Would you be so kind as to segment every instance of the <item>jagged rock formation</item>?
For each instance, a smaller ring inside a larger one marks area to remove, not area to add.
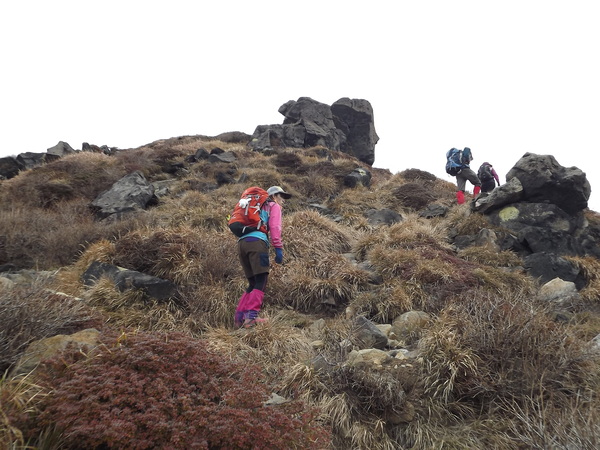
[[[249,144],[254,150],[261,151],[277,147],[294,147],[298,148],[311,147],[322,145],[332,150],[337,150],[347,153],[372,166],[375,159],[375,146],[379,139],[375,131],[373,112],[371,105],[367,100],[342,98],[330,106],[316,101],[308,97],[301,97],[296,101],[290,100],[280,107],[279,112],[286,117],[282,125],[260,125],[256,129]]]
[[[509,233],[504,236],[501,248],[515,251],[524,257],[526,267],[532,275],[546,282],[558,277],[565,280],[574,282],[580,289],[584,283],[578,269],[562,256],[590,256],[600,257],[600,247],[596,237],[597,231],[591,230],[583,214],[592,190],[584,172],[576,167],[566,168],[560,165],[553,156],[526,153],[507,174],[507,183],[497,188],[488,195],[483,194],[472,203],[472,210],[485,214],[493,225],[506,229]]]

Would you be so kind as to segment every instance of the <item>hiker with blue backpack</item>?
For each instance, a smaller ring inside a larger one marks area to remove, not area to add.
[[[456,191],[457,204],[465,204],[465,198],[464,194],[467,180],[474,185],[473,196],[477,197],[481,190],[481,182],[477,175],[470,167],[470,162],[474,159],[470,148],[466,147],[462,150],[455,148],[450,149],[446,154],[447,159],[446,168],[446,172],[451,175],[456,177],[458,190]]]
[[[249,284],[239,301],[235,312],[234,321],[236,328],[250,328],[259,323],[267,322],[265,318],[258,318],[262,305],[270,267],[269,256],[269,243],[275,248],[275,263],[283,264],[282,221],[282,204],[293,195],[286,192],[279,186],[272,186],[266,191],[256,187],[247,189],[243,194],[229,222],[229,227],[238,237],[238,253],[240,262]],[[259,216],[258,223],[252,223],[247,212],[253,209]]]
[[[500,186],[500,183],[498,175],[491,164],[489,162],[485,162],[479,167],[477,175],[481,182],[481,191],[485,193],[489,193],[495,189],[496,185]]]

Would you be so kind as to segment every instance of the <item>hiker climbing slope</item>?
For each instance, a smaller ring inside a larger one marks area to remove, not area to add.
[[[446,153],[447,160],[446,169],[447,173],[456,177],[457,183],[457,189],[456,196],[458,204],[466,203],[464,194],[467,180],[474,185],[473,194],[475,198],[480,193],[481,187],[481,182],[475,172],[470,167],[470,163],[473,159],[472,153],[469,147],[466,147],[462,150],[453,148]]]
[[[241,265],[248,282],[248,286],[239,300],[235,313],[235,326],[248,328],[267,320],[258,317],[262,306],[269,273],[269,239],[275,250],[275,262],[279,264],[283,263],[283,246],[281,237],[282,229],[282,206],[286,200],[293,196],[278,186],[272,186],[266,191],[268,198],[260,209],[261,221],[269,225],[250,232],[241,236],[238,241],[238,252]]]
[[[481,182],[481,191],[486,193],[490,192],[494,190],[497,184],[499,187],[500,183],[498,175],[491,164],[489,162],[485,162],[479,167],[477,175]]]

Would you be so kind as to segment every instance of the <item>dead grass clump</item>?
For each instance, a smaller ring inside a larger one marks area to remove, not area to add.
[[[600,401],[597,392],[590,392],[585,396],[578,396],[574,398],[566,405],[558,406],[551,401],[547,400],[543,394],[534,395],[526,398],[521,402],[508,402],[502,406],[502,413],[508,417],[513,417],[508,432],[516,441],[520,442],[527,448],[595,449],[600,447]]]
[[[522,265],[522,260],[517,254],[512,251],[504,250],[506,251],[500,251],[480,246],[472,246],[458,252],[458,256],[468,261],[495,267],[517,267]]]
[[[194,322],[189,320],[179,306],[173,302],[159,302],[153,299],[149,299],[141,290],[129,290],[122,292],[115,287],[114,282],[103,277],[93,286],[83,293],[83,297],[86,303],[102,313],[110,327],[114,329],[137,329],[154,332],[179,331],[193,335],[199,332]]]
[[[385,230],[386,234],[386,244],[392,247],[407,248],[429,247],[444,250],[451,250],[451,246],[447,242],[444,228],[438,224],[418,218],[413,214],[406,217],[404,221],[392,225]]]
[[[188,191],[182,194],[181,198],[169,198],[162,200],[160,205],[153,209],[152,213],[156,220],[165,227],[177,227],[184,226],[200,230],[204,232],[213,231],[221,231],[228,230],[227,225],[227,217],[232,212],[236,202],[238,199],[231,196],[231,203],[223,200],[230,197],[226,195],[222,195],[225,191],[221,189],[208,194],[195,191]]]
[[[320,201],[324,202],[333,196],[340,192],[341,188],[338,182],[332,178],[314,173],[310,171],[307,175],[299,179],[296,188],[304,197],[310,201]]]
[[[585,344],[570,334],[568,329],[552,321],[546,311],[536,306],[526,297],[494,296],[478,291],[473,291],[447,307],[440,313],[438,320],[420,343],[421,350],[428,365],[428,374],[425,381],[428,393],[444,402],[459,401],[484,412],[494,412],[503,401],[523,403],[532,393],[540,393],[557,407],[570,404],[572,399],[596,388],[600,365],[586,354]]]
[[[4,229],[5,243],[0,249],[0,263],[9,262],[23,268],[51,269],[73,263],[89,243],[104,238],[108,239],[144,224],[150,217],[146,215],[140,215],[119,221],[109,222],[97,222],[87,207],[87,203],[83,198],[69,202],[63,203],[57,207],[49,209],[22,208],[0,211],[0,229]]]
[[[114,263],[126,268],[170,280],[183,287],[222,281],[236,277],[238,273],[237,253],[235,247],[235,239],[230,232],[208,232],[202,233],[195,229],[186,227],[132,231],[115,242],[115,250]]]
[[[11,289],[0,291],[0,339],[0,374],[5,371],[16,362],[29,343],[33,341],[59,334],[71,334],[84,329],[94,327],[101,327],[103,322],[102,317],[80,300],[57,293],[48,289],[46,282],[37,281],[29,286],[22,286],[18,285]]]
[[[301,157],[297,153],[289,151],[285,151],[276,154],[272,159],[273,164],[282,172],[290,172],[298,174],[303,174],[306,170],[302,170],[303,162]]]
[[[8,206],[47,207],[55,204],[61,201],[76,198],[84,198],[91,201],[108,188],[116,181],[128,173],[111,158],[102,154],[87,152],[72,154],[34,169],[22,172],[18,176],[4,182],[0,186],[0,203],[3,209]]]
[[[576,264],[576,265],[583,273],[587,285],[579,292],[583,299],[588,302],[597,304],[600,303],[600,262],[597,258],[591,257],[565,257],[570,261]]]
[[[355,236],[351,231],[314,211],[304,210],[284,215],[283,234],[285,252],[287,258],[322,258],[331,253],[344,253],[349,251]]]
[[[408,208],[412,210],[420,210],[424,208],[435,199],[435,196],[433,195],[428,187],[420,183],[412,182],[398,186],[392,190],[392,194],[396,200],[397,206]]]
[[[425,184],[433,183],[437,180],[436,176],[428,172],[418,169],[410,168],[412,169],[406,169],[399,173],[399,176],[408,182],[421,182]]]
[[[162,171],[161,164],[159,163],[164,162],[164,157],[155,157],[155,152],[147,147],[140,147],[140,148],[125,150],[119,152],[113,157],[124,169],[126,173],[131,173],[137,171],[141,172],[146,178],[151,178]]]
[[[359,269],[340,255],[332,254],[321,259],[309,258],[295,261],[287,266],[284,273],[279,270],[275,271],[269,279],[268,298],[276,304],[283,306],[290,306],[301,312],[313,312],[321,310],[324,305],[339,306],[348,304],[362,287],[366,286],[368,282],[368,273]]]
[[[488,220],[484,215],[477,213],[472,213],[465,216],[460,210],[460,208],[456,208],[453,214],[450,215],[447,224],[448,228],[454,228],[457,235],[475,235],[484,229],[497,229]]]
[[[342,191],[332,200],[328,204],[329,207],[339,214],[346,218],[364,217],[366,212],[371,209],[377,209],[382,208],[382,200],[377,192],[372,191],[360,185],[351,189],[346,189]]]
[[[440,449],[445,448],[469,450],[474,449],[518,449],[531,447],[521,447],[518,439],[508,432],[512,423],[510,419],[498,416],[491,418],[479,418],[472,420],[468,420],[451,415],[446,411],[441,412],[442,416],[438,416],[436,405],[427,405],[431,418],[413,422],[404,428],[396,428],[394,435],[403,448],[426,449],[432,448]]]
[[[453,281],[461,283],[464,288],[472,287],[477,284],[472,272],[477,266],[460,259],[449,253],[433,248],[420,248],[408,250],[400,248],[390,249],[380,246],[373,249],[369,254],[369,259],[383,276],[385,280],[390,280],[396,277],[423,285],[447,284]]]
[[[330,321],[323,330],[322,335],[326,347],[321,356],[327,363],[328,368],[316,370],[312,365],[297,363],[286,371],[280,381],[281,391],[284,395],[295,395],[309,404],[316,406],[323,412],[321,418],[332,428],[336,441],[335,448],[398,448],[398,443],[389,435],[390,428],[384,426],[385,418],[395,414],[402,414],[406,406],[407,390],[402,381],[403,377],[391,370],[380,370],[366,366],[356,367],[343,364],[345,357],[339,345],[341,341],[349,336],[351,332],[349,323]]]
[[[312,348],[302,331],[296,328],[291,328],[286,325],[285,312],[276,312],[269,316],[269,322],[251,329],[241,329],[233,331],[222,327],[208,327],[203,336],[213,350],[235,359],[243,359],[262,365],[266,373],[270,375],[273,381],[280,382],[283,375],[299,360],[311,359],[313,352]]]
[[[14,425],[14,420],[17,416],[17,422],[23,423],[28,416],[35,414],[39,411],[40,404],[49,393],[47,389],[34,382],[30,376],[11,378],[5,373],[0,379],[0,441],[5,449],[22,449],[31,448],[25,440],[22,431]]]
[[[383,285],[379,287],[356,295],[353,300],[349,305],[349,308],[354,311],[356,315],[364,315],[376,323],[390,323],[397,317],[406,312],[423,306],[423,301],[426,296],[425,292],[421,290],[416,293],[407,282],[395,279],[392,283]]]
[[[462,338],[460,331],[460,323],[443,313],[440,318],[428,331],[425,337],[418,343],[426,364],[426,374],[424,382],[426,394],[446,404],[460,398],[464,391],[473,390],[473,380],[478,377],[482,363],[481,358],[472,350]]]
[[[184,298],[190,319],[197,323],[199,328],[204,329],[211,327],[233,327],[234,312],[240,297],[243,292],[245,287],[242,283],[242,277],[240,277],[238,284],[232,283],[228,284],[220,283],[203,284],[201,283],[192,287],[186,291]]]
[[[472,273],[479,281],[479,286],[484,290],[494,293],[505,295],[512,293],[516,296],[533,296],[538,287],[534,279],[524,271],[513,271],[502,268],[488,267],[483,267],[475,268]]]

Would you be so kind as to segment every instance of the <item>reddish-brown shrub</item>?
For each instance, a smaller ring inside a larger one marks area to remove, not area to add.
[[[256,366],[232,360],[207,350],[205,342],[177,333],[162,335],[140,334],[102,337],[106,347],[90,357],[84,357],[76,352],[67,353],[47,363],[46,382],[54,387],[54,394],[44,399],[36,433],[43,427],[56,427],[63,432],[67,448],[126,448],[135,449],[158,448],[233,448],[237,449],[262,448],[325,448],[329,441],[329,433],[315,421],[316,411],[294,400],[282,406],[264,406],[270,391],[264,377]]]

